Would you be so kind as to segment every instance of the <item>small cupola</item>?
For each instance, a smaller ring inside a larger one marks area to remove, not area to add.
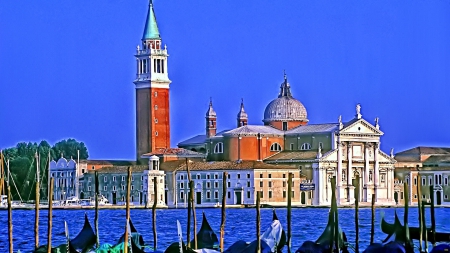
[[[160,157],[153,155],[149,157],[149,170],[159,170],[159,158]]]

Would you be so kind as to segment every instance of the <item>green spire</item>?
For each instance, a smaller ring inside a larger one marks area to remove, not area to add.
[[[150,0],[149,8],[145,26],[143,35],[142,40],[151,39],[160,39],[160,35],[157,24],[156,19],[153,8],[152,0]]]

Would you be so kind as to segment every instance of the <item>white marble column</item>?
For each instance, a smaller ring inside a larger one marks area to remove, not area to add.
[[[369,190],[369,169],[370,165],[369,152],[370,147],[371,147],[369,143],[365,143],[364,148],[365,146],[364,157],[365,161],[364,170],[364,179],[363,186],[364,187],[363,194],[363,200],[364,202],[368,202],[370,201],[368,196]]]
[[[337,205],[340,205],[341,196],[342,178],[342,144],[340,140],[340,137],[338,137],[337,146],[338,150],[337,151],[337,165],[336,184],[336,188],[337,186],[336,193]]]
[[[379,163],[378,159],[379,153],[379,143],[375,143],[374,146],[374,187],[375,201],[377,201],[378,196],[377,192],[377,188],[379,184]]]
[[[347,175],[347,202],[351,202],[352,200],[353,193],[352,178],[352,156],[353,158],[352,151],[352,143],[349,142],[347,145],[347,159],[348,163],[346,177]]]

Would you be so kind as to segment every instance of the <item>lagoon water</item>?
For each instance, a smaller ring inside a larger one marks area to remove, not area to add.
[[[316,240],[326,226],[329,208],[294,208],[292,212],[292,246],[293,252],[306,240]],[[234,242],[238,240],[252,241],[256,239],[255,233],[256,229],[256,209],[228,209],[225,228],[225,247],[229,246]],[[177,241],[176,219],[180,221],[183,231],[183,239],[186,240],[187,209],[159,209],[157,215],[158,249],[163,250],[173,242]],[[52,245],[56,246],[65,242],[64,231],[64,221],[67,221],[71,237],[76,236],[83,226],[85,212],[94,227],[94,210],[53,210],[53,235]],[[34,210],[13,210],[13,223],[14,251],[29,252],[34,248]],[[125,228],[125,210],[111,210],[103,209],[99,211],[100,217],[99,224],[100,243],[108,243],[113,244],[119,239]],[[136,228],[143,236],[146,244],[153,245],[152,222],[152,210],[138,209],[131,209],[131,218]],[[355,245],[354,209],[339,209],[339,222],[351,245]],[[370,230],[371,212],[369,208],[360,209],[360,249],[366,248],[370,240]],[[204,211],[211,226],[219,237],[220,233],[221,212],[219,208],[212,209],[197,209],[197,228],[200,229],[202,213]],[[375,241],[380,242],[387,237],[380,230],[381,213],[384,212],[387,222],[394,222],[394,208],[385,209],[377,207],[376,214]],[[436,215],[437,231],[450,232],[450,208],[436,208]],[[7,210],[0,210],[0,252],[8,252],[8,243]],[[40,215],[40,244],[47,244],[47,210],[41,210]],[[261,210],[261,228],[262,232],[270,225],[272,217],[272,209],[265,208]],[[411,207],[409,213],[409,226],[418,226],[418,216],[417,207]],[[287,229],[286,222],[286,208],[277,208],[276,212],[284,229]],[[403,220],[403,208],[396,208],[402,222]],[[427,223],[430,224],[430,211],[427,207]]]

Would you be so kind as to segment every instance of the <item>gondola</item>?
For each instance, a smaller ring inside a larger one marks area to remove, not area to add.
[[[315,252],[321,253],[330,252],[330,245],[334,239],[333,237],[334,231],[333,217],[334,213],[329,211],[329,216],[327,225],[324,231],[315,242],[309,241],[304,242],[296,252],[297,253],[317,253]],[[338,245],[341,252],[348,252],[347,247],[346,239],[345,235],[339,227],[339,241]]]
[[[219,241],[217,236],[212,229],[206,218],[206,216],[204,212],[203,211],[203,215],[201,227],[198,233],[197,234],[197,238],[198,242],[197,245],[197,249],[213,249],[218,250],[219,248]],[[195,245],[195,239],[193,239],[190,244],[191,246]]]
[[[287,239],[285,231],[282,228],[282,231],[280,239],[278,242],[277,247],[277,253],[281,253],[284,246],[286,245]],[[272,221],[279,220],[276,214],[275,209],[273,209],[273,216]]]
[[[381,228],[382,232],[388,235],[384,242],[388,240],[393,236],[395,236],[395,240],[405,242],[405,229],[398,218],[396,211],[395,213],[395,220],[393,224],[391,224],[385,221],[384,216],[382,218],[381,224]],[[433,239],[432,230],[429,228],[426,229],[427,233],[428,241],[432,243],[441,242],[450,242],[450,233],[436,232],[435,235],[435,239]],[[409,234],[411,240],[420,240],[420,228],[416,227],[409,227]]]
[[[71,242],[69,235],[69,232],[68,227],[66,222],[64,222],[65,224],[65,236],[67,240],[66,243],[60,245],[56,247],[52,247],[51,250],[52,253],[79,253],[74,247]],[[47,253],[48,251],[48,245],[43,245],[32,251],[35,253]]]
[[[145,243],[142,236],[137,230],[134,226],[130,217],[129,223],[131,239],[132,242],[134,242],[134,245],[141,248],[145,246]],[[121,237],[118,241],[117,244],[123,243],[124,242],[125,234],[124,232]]]
[[[96,241],[96,236],[90,224],[88,219],[87,214],[85,214],[85,218],[84,225],[82,229],[79,233],[74,239],[70,240],[70,243],[74,249],[78,250],[82,253],[84,253],[88,251],[95,245]]]

